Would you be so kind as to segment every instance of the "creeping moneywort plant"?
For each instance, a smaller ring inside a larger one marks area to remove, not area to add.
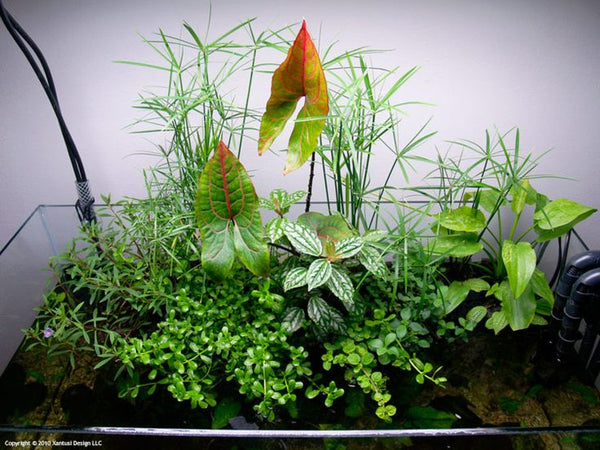
[[[146,40],[157,55],[159,63],[127,63],[169,74],[166,89],[141,95],[137,107],[145,114],[136,124],[138,132],[168,135],[158,149],[159,161],[144,172],[148,196],[143,199],[105,200],[101,223],[84,228],[68,250],[51,262],[57,287],[47,295],[35,324],[27,331],[28,346],[43,345],[51,355],[66,355],[74,367],[83,351],[95,356],[95,367],[115,377],[121,395],[135,402],[162,390],[194,408],[207,408],[213,415],[213,427],[223,427],[247,405],[257,413],[255,419],[273,421],[281,416],[298,417],[307,401],[330,407],[358,402],[346,412],[350,416],[369,411],[382,420],[393,421],[398,414],[391,387],[401,371],[410,372],[417,383],[445,384],[442,370],[427,359],[429,347],[463,338],[482,321],[497,332],[508,324],[514,330],[540,323],[553,299],[545,276],[535,268],[537,246],[568,231],[595,210],[566,200],[551,201],[534,190],[533,159],[519,154],[518,133],[513,150],[508,148],[504,134],[493,145],[488,135],[484,148],[467,141],[459,146],[480,157],[466,168],[450,157],[431,162],[412,152],[434,135],[424,127],[402,144],[401,107],[412,102],[394,100],[395,93],[417,72],[415,67],[402,74],[369,66],[365,48],[335,54],[331,45],[319,55],[303,21],[297,34],[290,27],[257,33],[250,19],[210,41],[185,24],[185,36],[173,37],[161,31],[155,40]],[[263,158],[293,119],[283,172],[289,173],[310,164],[307,190],[290,192],[278,187],[261,199],[240,159],[250,144]],[[398,200],[392,195],[397,175],[406,183],[411,161],[435,163],[437,186],[408,188],[432,200],[421,208]],[[261,61],[264,53],[282,52],[274,65],[267,107],[255,110],[250,104],[254,85],[269,65]],[[394,158],[385,175],[372,176],[369,167],[381,148]],[[321,213],[310,209],[312,192],[324,192],[328,202]],[[487,297],[463,315],[461,306],[471,291]],[[507,212],[514,214],[509,233],[503,229]],[[455,277],[450,268],[466,268],[466,276]],[[394,211],[384,211],[381,200],[387,200]],[[384,178],[381,186],[371,186],[371,180]],[[304,200],[304,213],[294,213]],[[273,217],[263,224],[262,212]],[[474,258],[483,251],[486,261]],[[321,178],[320,191],[312,187]]]

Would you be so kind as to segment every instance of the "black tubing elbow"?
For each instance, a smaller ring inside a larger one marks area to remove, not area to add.
[[[562,326],[558,336],[557,347],[557,356],[560,361],[571,351],[576,340],[581,337],[579,327],[582,319],[585,319],[587,325],[595,329],[600,319],[600,268],[595,268],[584,273],[575,283],[572,289],[571,294],[564,308],[564,313],[562,319]],[[584,344],[586,358],[591,350],[590,342]],[[595,332],[593,338],[595,342]]]
[[[600,250],[595,250],[593,251],[587,251],[576,255],[569,260],[566,266],[565,271],[559,281],[556,291],[557,294],[568,298],[571,292],[572,287],[574,284],[583,273],[595,268],[600,267]]]
[[[567,264],[565,270],[558,283],[556,290],[555,303],[552,312],[552,316],[554,320],[560,322],[563,317],[563,312],[574,285],[583,274],[593,269],[600,267],[600,250],[593,250],[580,253],[571,258]]]
[[[588,323],[596,323],[600,318],[600,268],[596,268],[588,271],[577,280],[572,289],[571,296],[565,308],[565,313],[572,317],[584,317]]]

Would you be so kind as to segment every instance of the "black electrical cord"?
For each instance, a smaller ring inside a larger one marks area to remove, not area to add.
[[[33,69],[47,96],[57,118],[75,176],[78,196],[76,207],[80,220],[87,223],[95,222],[96,218],[93,208],[94,199],[91,194],[85,170],[77,148],[64,120],[59,104],[54,83],[50,69],[40,49],[14,18],[4,7],[2,0],[0,0],[0,16],[9,33],[23,53]],[[41,69],[31,52],[30,47],[39,61]]]

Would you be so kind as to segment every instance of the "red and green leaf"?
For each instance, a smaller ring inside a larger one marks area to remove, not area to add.
[[[201,232],[202,246],[202,266],[212,275],[223,278],[230,272],[236,256],[252,272],[257,275],[267,275],[269,271],[269,251],[263,235],[263,229],[259,209],[259,201],[251,180],[243,166],[223,142],[220,142],[212,157],[207,163],[200,177],[195,202],[196,219]]]
[[[299,112],[289,141],[286,164],[284,171],[286,174],[298,168],[305,162],[315,149],[317,145],[318,138],[324,128],[325,120],[329,108],[326,81],[317,51],[303,21],[302,27],[289,51],[285,60],[273,74],[271,90],[271,95],[267,103],[266,111],[262,118],[259,139],[259,154],[264,153],[271,145],[274,139],[278,136],[293,113],[300,98],[305,96],[305,104]]]
[[[313,228],[324,245],[326,241],[331,241],[334,243],[353,236],[354,234],[344,219],[341,215],[326,215],[316,212],[308,212],[300,215],[297,220],[298,222],[311,228]]]

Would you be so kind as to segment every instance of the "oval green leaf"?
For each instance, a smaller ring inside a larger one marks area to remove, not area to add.
[[[323,249],[320,239],[316,232],[311,228],[299,222],[286,222],[283,226],[284,232],[287,237],[296,250],[302,253],[314,256],[320,256]]]
[[[462,206],[455,209],[441,212],[439,221],[440,225],[450,230],[462,232],[475,232],[480,231],[486,227],[486,218],[482,212],[469,206]]]
[[[352,311],[354,307],[354,288],[350,277],[345,273],[336,267],[332,267],[332,272],[327,284],[332,293],[341,300],[348,311]]]
[[[537,241],[542,242],[547,241],[565,234],[569,231],[578,223],[586,219],[598,210],[597,209],[566,199],[558,199],[548,203],[534,214],[534,224],[535,230],[538,235]]]
[[[537,257],[530,243],[526,242],[520,242],[516,244],[508,240],[503,242],[502,253],[502,260],[507,272],[509,284],[514,297],[519,297],[525,290],[529,284],[537,263]]]
[[[313,289],[322,285],[328,281],[332,275],[332,267],[330,262],[326,259],[317,259],[311,263],[308,269],[306,276],[308,283],[308,289],[309,291]]]
[[[223,278],[230,272],[235,256],[255,275],[266,276],[270,268],[268,248],[263,235],[263,228],[259,210],[259,201],[251,180],[243,166],[231,151],[221,142],[206,165],[200,177],[196,194],[195,207],[196,219],[201,232],[202,248],[202,264],[209,274]]]

